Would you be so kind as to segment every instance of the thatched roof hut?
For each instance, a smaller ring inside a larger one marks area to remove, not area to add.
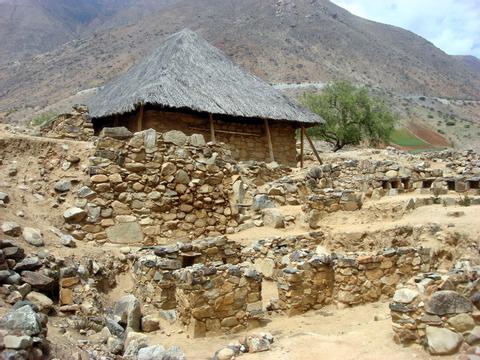
[[[168,37],[158,49],[123,75],[108,83],[89,103],[90,115],[96,118],[133,111],[141,104],[157,104],[173,108],[188,108],[193,110],[215,114],[222,114],[243,117],[264,118],[309,123],[321,123],[322,121],[318,116],[304,109],[259,78],[250,74],[234,63],[222,52],[191,30],[185,29]]]
[[[293,128],[323,123],[321,118],[305,109],[262,80],[246,71],[231,61],[228,56],[191,30],[186,29],[170,36],[149,56],[122,75],[105,85],[88,104],[91,116],[98,125],[115,117],[115,123],[126,114],[143,113],[144,109],[182,113],[193,115],[206,114],[210,117],[210,123],[213,116],[223,121],[241,122],[255,119],[263,121],[257,123],[257,127],[265,121],[290,123]],[[160,115],[155,119],[158,124],[165,120]]]

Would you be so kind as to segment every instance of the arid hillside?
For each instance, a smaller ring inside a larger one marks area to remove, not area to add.
[[[231,0],[181,0],[156,11],[150,6],[150,16],[142,17],[143,1],[134,12],[127,8],[88,30],[98,30],[82,39],[72,41],[43,54],[6,64],[0,67],[0,109],[4,110],[26,106],[43,106],[71,95],[77,91],[98,86],[127,69],[136,61],[153,50],[163,37],[185,27],[191,28],[228,53],[237,62],[266,80],[277,83],[323,82],[338,78],[347,78],[400,93],[470,99],[480,95],[480,74],[463,60],[446,54],[421,37],[402,29],[362,19],[325,0],[270,1],[246,0],[240,2]]]

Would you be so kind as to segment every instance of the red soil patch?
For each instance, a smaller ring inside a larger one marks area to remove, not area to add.
[[[446,147],[450,146],[449,141],[441,135],[430,128],[424,125],[417,123],[408,123],[407,127],[413,134],[422,140],[430,144],[435,147]]]

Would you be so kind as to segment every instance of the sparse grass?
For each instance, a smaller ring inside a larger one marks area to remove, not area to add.
[[[428,148],[432,146],[417,137],[405,128],[401,128],[399,129],[394,129],[390,137],[390,141],[400,146],[411,147],[411,146]]]
[[[53,112],[46,112],[37,116],[31,120],[31,124],[35,126],[40,126],[44,124],[58,116],[59,115]]]

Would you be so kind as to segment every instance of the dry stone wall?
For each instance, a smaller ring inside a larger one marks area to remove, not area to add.
[[[206,334],[236,332],[244,330],[250,326],[254,326],[256,320],[262,313],[261,289],[262,281],[261,275],[252,268],[238,265],[217,264],[205,265],[200,264],[176,271],[177,287],[176,293],[177,303],[177,310],[179,318],[188,327],[190,334],[194,337],[202,337]]]
[[[104,136],[97,140],[94,156],[90,158],[89,181],[78,190],[75,208],[64,214],[67,223],[66,229],[79,239],[86,235],[91,239],[116,243],[156,243],[160,239],[198,237],[208,234],[219,234],[232,232],[237,224],[235,220],[236,208],[231,206],[232,185],[238,177],[236,165],[231,159],[229,151],[210,143],[206,144],[202,135],[185,136],[182,132],[175,131],[159,134],[152,129],[129,135],[124,132],[119,133],[128,139],[115,139],[116,133],[113,129],[104,132]]]
[[[279,302],[278,307],[291,315],[299,314],[314,308],[319,308],[334,301],[343,305],[350,306],[377,301],[382,298],[393,295],[397,283],[408,278],[421,271],[429,271],[433,266],[433,255],[429,249],[397,248],[376,253],[343,255],[331,254],[293,253],[284,262],[284,267],[278,280]]]
[[[175,278],[173,272],[176,270],[198,264],[208,264],[214,262],[219,262],[231,264],[237,264],[242,260],[239,256],[241,251],[239,243],[229,240],[224,235],[219,237],[209,238],[167,246],[158,246],[152,251],[150,250],[138,257],[133,266],[133,275],[137,284],[135,290],[137,296],[145,303],[152,303],[156,308],[167,309],[174,309],[176,306],[176,297],[175,299],[176,286]]]
[[[395,334],[395,340],[404,345],[414,343],[425,345],[432,355],[446,355],[456,352],[464,341],[471,346],[480,344],[480,282],[480,274],[479,269],[459,268],[447,273],[422,273],[417,275],[398,289],[395,293],[390,306],[393,330]],[[444,340],[438,343],[439,338]]]

